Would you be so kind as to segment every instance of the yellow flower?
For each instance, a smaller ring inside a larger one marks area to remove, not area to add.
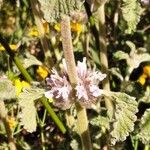
[[[18,96],[21,92],[23,88],[30,88],[30,84],[28,82],[24,81],[20,81],[20,79],[16,79],[14,82],[16,89],[16,95]]]
[[[81,23],[77,23],[71,22],[70,27],[71,25],[71,31],[79,33],[83,32],[82,31],[82,27]],[[54,25],[54,29],[58,32],[62,31],[61,30],[61,27],[60,23],[58,23]]]
[[[38,37],[39,35],[39,33],[36,26],[34,26],[34,28],[33,26],[28,34],[28,36],[33,36]]]
[[[33,26],[28,34],[28,36],[33,37],[31,36],[38,37],[40,36],[37,26],[34,26],[34,28]],[[43,22],[43,26],[44,30],[45,33],[49,33],[49,29],[48,24],[45,20],[45,22]]]
[[[150,77],[150,65],[146,65],[148,66],[144,66],[143,68],[143,72],[146,76],[147,74],[147,77]]]
[[[14,117],[9,117],[8,120],[9,127],[12,129],[16,126],[17,123]]]
[[[144,73],[138,78],[138,82],[142,85],[144,85],[146,81],[147,75],[144,74]]]
[[[15,50],[14,51],[17,49],[17,45],[13,44],[8,45],[10,46],[11,50]],[[5,51],[5,49],[1,44],[0,47],[0,51]]]
[[[47,67],[41,66],[40,65],[36,71],[39,76],[43,79],[44,79],[48,76],[48,72],[46,68]]]
[[[71,26],[71,30],[74,32],[81,33],[82,31],[82,25],[79,23],[73,23],[72,21]]]
[[[60,23],[58,23],[54,25],[54,29],[58,32],[62,31],[61,30],[61,26]]]

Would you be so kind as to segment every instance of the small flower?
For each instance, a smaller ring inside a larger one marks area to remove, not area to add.
[[[146,81],[147,76],[144,74],[143,74],[138,78],[138,82],[142,85],[144,85]]]
[[[39,37],[40,36],[37,26],[33,26],[30,31],[29,30],[28,36],[33,37]],[[49,31],[48,23],[45,21],[43,21],[43,28],[45,33],[48,33]]]
[[[17,45],[13,44],[8,45],[10,46],[11,50],[15,51],[17,49]],[[0,45],[0,51],[5,51],[5,48],[4,47]]]
[[[34,26],[34,28],[33,26],[28,34],[28,36],[33,37],[31,36],[35,37],[38,37],[39,35],[39,33],[36,26]]]
[[[48,70],[43,66],[39,66],[37,70],[36,71],[39,76],[43,79],[45,79],[48,75]]]
[[[83,29],[82,24],[80,23],[75,22],[71,22],[70,24],[71,30],[72,32],[81,33]],[[54,25],[54,29],[58,32],[62,31],[61,30],[61,26],[60,23],[58,23]]]
[[[12,129],[16,126],[17,123],[14,117],[9,117],[8,120],[9,127]]]
[[[20,81],[20,79],[16,79],[14,82],[14,84],[16,88],[16,95],[18,96],[21,92],[23,88],[30,88],[30,84],[28,82],[24,81]]]
[[[62,31],[61,30],[61,26],[60,23],[58,23],[54,25],[54,29],[58,32]]]
[[[71,25],[71,31],[79,33],[81,33],[83,29],[82,30],[82,26],[81,23],[76,23],[72,22]]]
[[[146,76],[150,78],[150,65],[147,65],[143,67],[143,73],[146,75],[148,75]]]
[[[137,82],[138,82],[142,85],[144,85],[148,82],[145,82],[149,80],[147,79],[150,79],[150,65],[147,65],[143,67],[143,74],[139,77]]]
[[[101,94],[101,91],[98,86],[99,81],[102,81],[106,76],[106,74],[102,74],[101,72],[94,71],[96,70],[87,69],[86,62],[86,58],[84,58],[82,63],[78,61],[77,66],[78,81],[77,86],[73,90],[72,88],[68,78],[67,69],[65,61],[63,61],[64,69],[62,74],[60,76],[56,70],[52,70],[52,75],[48,78],[46,79],[47,83],[51,88],[48,92],[44,93],[47,98],[54,98],[55,100],[54,105],[63,109],[68,109],[75,101],[75,100],[81,104],[83,106],[87,108],[90,108],[94,102],[95,104],[98,98]],[[77,94],[74,94],[74,90],[76,93]]]

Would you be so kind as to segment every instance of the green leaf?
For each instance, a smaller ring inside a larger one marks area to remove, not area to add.
[[[140,132],[138,135],[139,139],[144,143],[142,144],[146,144],[146,145],[150,144],[150,109],[147,109],[141,119]]]
[[[56,22],[56,20],[61,18],[61,16],[65,14],[65,15],[69,15],[76,10],[81,10],[81,8],[83,4],[84,0],[60,0],[62,1],[58,0],[38,0],[40,4],[40,7],[44,15],[45,20],[48,22]]]
[[[119,68],[114,67],[110,69],[111,73],[117,77],[118,77],[118,80],[119,78],[122,82],[124,80],[122,75],[121,74],[120,70],[119,69]]]
[[[104,95],[113,101],[115,106],[114,111],[114,119],[112,123],[113,129],[110,133],[111,137],[111,139],[110,140],[112,145],[115,145],[115,143],[120,141],[124,141],[131,131],[132,132],[134,129],[134,122],[135,122],[137,118],[135,114],[137,113],[138,109],[138,105],[136,101],[135,102],[135,98],[128,95],[124,93],[118,92],[102,91]]]
[[[109,118],[105,117],[99,115],[98,117],[94,117],[90,122],[90,124],[94,126],[98,126],[100,128],[105,127],[103,128],[109,129]]]
[[[126,61],[129,57],[130,56],[126,53],[122,51],[116,51],[118,52],[114,53],[114,58],[118,60],[121,60],[126,59]]]
[[[1,77],[0,80],[0,99],[3,100],[12,99],[16,97],[16,93],[15,86],[14,87],[12,83],[9,79]]]
[[[36,109],[34,103],[34,101],[38,99],[43,96],[44,90],[42,89],[40,89],[36,88],[38,89],[34,89],[24,90],[19,96],[19,104],[21,108],[20,116],[21,122],[21,123],[28,132],[34,132],[36,129],[37,124],[36,119]]]
[[[136,0],[123,0],[122,7],[121,6],[123,21],[124,19],[125,28],[125,33],[129,34],[133,34],[131,33],[135,32],[137,24],[139,23],[141,14],[142,14],[143,10],[141,7],[141,4]],[[124,28],[122,28],[123,29],[124,31]]]
[[[23,62],[23,66],[26,68],[28,68],[33,65],[42,65],[42,64],[37,58],[32,55],[31,56],[28,52],[26,55],[27,59],[26,57]]]
[[[135,98],[128,95],[124,93],[116,92],[117,93],[112,93],[111,96],[113,98],[115,105],[115,119],[113,125],[113,129],[111,133],[111,142],[113,145],[117,142],[120,141],[124,141],[131,131],[132,132],[134,129],[134,122],[135,122],[137,118],[135,114],[136,114],[138,110],[137,107],[138,106],[136,100],[135,102]]]
[[[139,102],[150,103],[150,96],[149,91],[145,91],[144,96],[139,99]]]

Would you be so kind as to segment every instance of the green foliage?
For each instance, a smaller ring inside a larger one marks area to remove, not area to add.
[[[150,144],[150,109],[147,109],[141,119],[140,131],[138,135],[139,139],[144,143],[142,144],[148,144],[146,145]]]
[[[135,98],[128,95],[124,93],[118,92],[113,92],[103,91],[103,94],[110,99],[114,101],[113,102],[115,107],[114,113],[114,117],[112,127],[113,125],[113,129],[110,133],[111,137],[111,144],[114,145],[117,143],[115,142],[123,141],[125,140],[128,135],[129,137],[129,133],[133,131],[134,129],[134,122],[135,122],[137,118],[135,114],[137,113],[138,109],[138,105],[136,101],[135,102]]]
[[[124,141],[131,131],[132,132],[134,129],[134,123],[136,120],[137,119],[135,113],[137,113],[138,109],[137,108],[137,101],[136,103],[135,98],[128,95],[124,93],[116,92],[111,94],[111,98],[114,100],[115,106],[115,117],[113,125],[113,129],[110,134],[111,134],[111,142],[113,145],[117,142],[120,141]]]
[[[1,77],[0,80],[0,100],[3,100],[12,99],[16,97],[16,93],[15,95],[16,91],[15,88],[10,80],[4,77]]]
[[[136,48],[135,44],[130,41],[126,41],[126,43],[130,49],[130,50],[129,54],[125,52],[121,51],[116,51],[118,52],[114,53],[114,57],[115,59],[120,60],[125,59],[128,67],[127,70],[127,74],[130,75],[134,68],[137,68],[140,64],[141,63],[145,61],[149,61],[150,60],[150,56],[147,52],[145,48]]]
[[[120,29],[124,30],[125,28],[125,33],[129,34],[133,34],[131,33],[135,32],[137,24],[139,23],[141,14],[142,14],[142,9],[139,2],[136,0],[122,0],[122,8],[121,6],[123,21],[124,19],[124,27]]]
[[[28,53],[27,52],[26,57],[23,62],[23,66],[26,68],[28,68],[33,65],[42,65],[42,64],[37,58],[32,55]]]
[[[44,15],[45,20],[48,22],[54,22],[58,19],[60,19],[62,15],[67,14],[65,15],[69,15],[76,10],[81,10],[81,7],[84,1],[85,0],[60,0],[62,1],[58,0],[38,0],[41,6],[41,9]]]
[[[22,110],[21,109],[20,115],[21,119],[21,123],[28,132],[32,132],[36,131],[37,122],[36,121],[36,110],[35,106],[34,101],[42,97],[44,92],[44,91],[45,90],[41,89],[35,88],[37,89],[24,90],[19,96],[19,104]]]
[[[102,128],[109,129],[109,119],[106,117],[101,116],[99,115],[98,117],[94,117],[90,122],[90,124],[94,125],[92,126],[98,126],[96,127]]]

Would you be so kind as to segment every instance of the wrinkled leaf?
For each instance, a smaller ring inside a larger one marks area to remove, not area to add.
[[[19,104],[21,108],[20,116],[21,122],[21,123],[28,132],[34,132],[36,129],[37,124],[36,119],[36,109],[34,103],[34,101],[38,99],[43,96],[44,90],[42,89],[31,89],[27,90],[23,90],[25,91],[23,92],[19,95]]]
[[[38,0],[40,4],[41,11],[43,12],[44,17],[47,22],[54,22],[58,19],[60,19],[62,15],[67,14],[65,15],[69,15],[76,10],[80,10],[82,5],[84,1],[82,0],[60,0],[62,1],[58,0]]]
[[[124,23],[125,31],[125,33],[129,34],[133,34],[131,33],[135,32],[137,24],[139,23],[141,14],[142,14],[143,10],[141,7],[140,3],[136,0],[123,0],[121,9],[122,11],[122,15]],[[121,29],[124,30],[124,28]]]
[[[135,114],[136,114],[138,110],[137,107],[137,101],[136,103],[135,98],[128,95],[124,93],[117,92],[112,94],[112,97],[115,103],[115,120],[113,124],[113,129],[111,133],[110,133],[112,137],[111,138],[111,142],[113,145],[117,142],[120,141],[124,141],[131,131],[132,132],[134,129],[134,122],[135,122],[137,118]]]
[[[100,115],[97,117],[93,118],[90,122],[91,125],[96,126],[101,128],[102,127],[107,128],[105,129],[109,129],[109,119],[106,117],[100,116]]]
[[[16,93],[15,86],[14,87],[12,83],[9,79],[1,77],[0,80],[0,99],[3,100],[12,99],[16,97]]]
[[[146,145],[150,144],[150,109],[147,109],[141,119],[140,133],[138,135],[139,139],[144,143],[142,144],[148,144]]]
[[[115,143],[120,141],[124,141],[131,131],[132,132],[134,129],[134,122],[135,122],[137,118],[135,114],[137,113],[138,109],[138,105],[136,101],[135,102],[135,98],[128,95],[124,93],[118,92],[113,92],[103,91],[103,94],[108,97],[112,100],[115,106],[114,115],[115,118],[114,118],[112,126],[113,126],[113,130],[110,132],[111,138],[111,144],[114,145],[115,145]]]

